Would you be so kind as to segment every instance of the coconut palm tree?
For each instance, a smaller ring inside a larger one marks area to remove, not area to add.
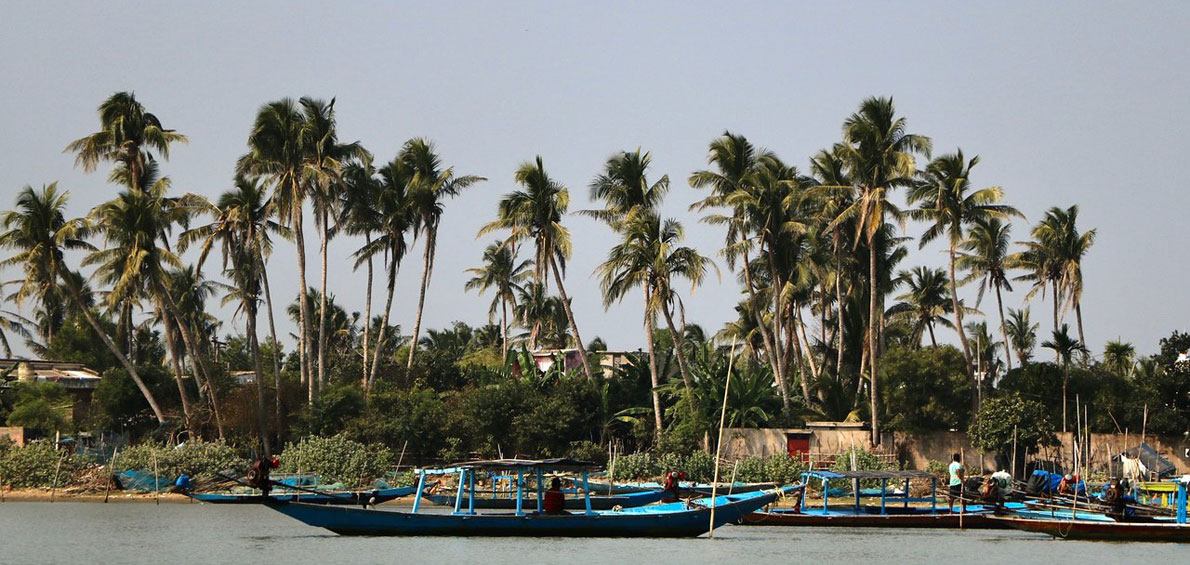
[[[847,269],[850,265],[846,264],[843,249],[845,234],[854,231],[854,227],[843,225],[835,220],[851,206],[853,194],[853,184],[847,175],[846,164],[842,156],[843,149],[837,144],[830,150],[820,150],[811,160],[811,172],[818,185],[808,191],[808,196],[814,200],[819,214],[819,220],[829,229],[833,262],[832,276],[836,309],[836,341],[836,376],[841,375],[843,365],[844,315],[843,310],[845,303],[843,291],[843,283]]]
[[[82,166],[85,172],[93,172],[101,161],[113,162],[130,173],[129,178],[133,180],[130,189],[136,191],[146,189],[139,182],[148,166],[156,161],[152,151],[156,151],[163,159],[168,160],[170,145],[175,142],[186,143],[188,138],[174,130],[164,128],[157,116],[147,111],[131,92],[117,92],[104,101],[98,108],[101,123],[100,131],[71,142],[64,151],[76,153],[76,166]]]
[[[380,189],[380,182],[370,154],[344,166],[342,177],[345,189],[342,198],[343,216],[341,226],[348,234],[364,236],[365,247],[371,244],[373,234],[379,230],[379,215],[376,206]],[[364,320],[368,321],[372,320],[372,303],[374,272],[374,256],[369,254],[356,262],[354,267],[357,271],[362,264],[366,266],[366,284]],[[370,367],[370,354],[371,322],[363,323],[363,329],[361,345],[362,365],[361,386],[366,388]]]
[[[1077,224],[1079,208],[1075,205],[1065,209],[1054,207],[1047,210],[1045,216],[1032,231],[1033,242],[1028,245],[1028,250],[1042,254],[1051,271],[1052,281],[1056,286],[1055,301],[1063,304],[1062,309],[1073,307],[1075,311],[1080,344],[1085,344],[1081,308],[1083,281],[1081,266],[1082,260],[1094,243],[1097,231],[1093,229],[1080,233]]]
[[[654,214],[637,213],[621,224],[622,242],[611,249],[607,260],[595,270],[600,276],[605,308],[620,300],[631,290],[637,287],[646,288],[650,290],[645,313],[646,318],[661,313],[676,344],[678,366],[686,388],[687,403],[696,411],[698,403],[692,393],[693,384],[684,355],[684,334],[678,331],[673,321],[673,306],[676,296],[672,283],[674,278],[684,278],[692,284],[692,290],[701,284],[711,263],[692,248],[679,246],[685,233],[677,220],[662,220]],[[657,379],[653,383],[653,399],[655,419],[659,420],[662,413],[661,402],[656,390],[661,383]],[[650,355],[656,356],[650,339]],[[661,430],[656,420],[658,438]]]
[[[1039,327],[1038,323],[1031,323],[1029,307],[1018,310],[1009,309],[1005,327],[1009,341],[1016,353],[1022,367],[1026,365],[1031,357],[1036,343],[1036,333]]]
[[[915,156],[919,154],[928,158],[931,150],[930,138],[906,132],[907,123],[904,117],[897,117],[892,98],[873,98],[864,100],[857,111],[845,120],[843,128],[844,141],[839,151],[857,191],[851,205],[832,222],[831,226],[853,221],[856,229],[855,242],[866,241],[869,255],[868,281],[869,285],[869,308],[867,324],[867,344],[869,367],[872,437],[873,444],[879,444],[877,375],[879,351],[876,346],[877,332],[880,326],[882,296],[879,291],[877,234],[884,228],[887,218],[900,218],[900,211],[890,200],[890,193],[897,188],[911,185],[917,172]]]
[[[169,288],[168,269],[183,267],[180,259],[170,248],[170,234],[176,226],[186,227],[193,216],[206,205],[202,198],[189,194],[178,197],[168,197],[169,179],[157,177],[155,164],[148,163],[138,186],[145,187],[139,191],[130,189],[119,194],[115,199],[99,205],[91,212],[90,220],[96,232],[102,235],[106,244],[104,248],[90,253],[83,261],[83,266],[96,266],[95,277],[112,288],[106,297],[108,305],[114,307],[134,297],[145,295],[152,297],[157,314],[163,320],[171,319],[178,330],[196,370],[196,376],[206,385],[220,438],[224,434],[218,401],[200,345],[193,332],[193,320],[185,317]]]
[[[535,249],[534,264],[536,269],[535,282],[544,284],[545,277],[552,272],[564,308],[584,372],[588,380],[593,382],[594,378],[563,282],[565,263],[571,253],[570,232],[560,223],[569,206],[569,191],[565,186],[551,178],[546,171],[541,157],[537,156],[534,162],[523,162],[514,175],[516,182],[524,188],[505,195],[499,203],[498,218],[481,228],[480,236],[503,228],[511,231],[505,243],[513,245],[525,240],[532,240]]]
[[[4,354],[6,358],[12,358],[13,354],[9,340],[8,335],[10,333],[28,340],[32,340],[32,334],[27,326],[34,325],[33,322],[25,318],[18,313],[8,310],[0,310],[0,346],[2,346]]]
[[[998,203],[1003,199],[1003,190],[995,186],[972,191],[970,180],[971,171],[979,162],[978,155],[966,161],[961,148],[954,153],[941,155],[929,164],[909,190],[908,203],[920,205],[909,213],[912,218],[931,223],[920,239],[920,248],[943,235],[947,236],[949,246],[948,257],[951,296],[962,349],[964,353],[969,378],[975,379],[971,347],[963,330],[963,312],[959,305],[955,267],[959,247],[966,240],[965,231],[973,222],[994,218],[1006,219],[1012,216],[1023,216],[1015,208]],[[978,412],[979,393],[975,390],[972,397],[972,413]]]
[[[64,261],[64,251],[89,251],[95,249],[84,240],[89,231],[87,222],[80,220],[66,220],[64,213],[70,193],[59,191],[55,182],[38,191],[27,185],[18,194],[15,209],[0,214],[0,223],[6,231],[0,234],[0,247],[14,251],[12,256],[0,262],[0,267],[18,266],[25,272],[20,288],[29,296],[41,295],[60,283],[73,303],[81,312],[88,323],[128,374],[144,397],[158,422],[164,424],[165,417],[155,397],[146,385],[134,366],[106,333],[76,279],[72,276]]]
[[[531,261],[522,261],[518,263],[514,248],[498,240],[485,248],[483,256],[483,266],[467,269],[474,276],[465,283],[465,290],[478,290],[482,293],[494,288],[495,293],[489,309],[489,320],[493,319],[499,310],[501,314],[501,342],[502,360],[507,361],[509,341],[508,326],[508,312],[510,307],[515,310],[517,295],[522,289],[522,283],[530,277],[532,265]]]
[[[1122,377],[1130,377],[1134,371],[1135,361],[1135,347],[1130,343],[1117,339],[1117,340],[1106,342],[1103,357],[1103,365],[1107,367],[1112,373]]]
[[[908,271],[901,271],[897,279],[898,283],[906,285],[908,290],[895,298],[902,301],[890,308],[886,314],[890,320],[903,321],[911,325],[914,346],[919,347],[927,330],[933,347],[937,347],[934,326],[939,325],[954,329],[954,325],[946,316],[953,313],[953,305],[948,296],[948,283],[946,274],[942,269],[920,266]]]
[[[384,349],[386,334],[388,329],[398,268],[408,249],[407,236],[414,226],[409,195],[413,174],[407,164],[399,158],[395,158],[378,171],[378,183],[374,209],[376,214],[374,228],[377,235],[354,253],[357,263],[379,256],[384,257],[387,276],[386,300],[372,355],[365,389],[371,391],[380,362],[380,352]]]
[[[979,394],[994,382],[1001,369],[1002,365],[998,352],[1003,343],[995,340],[988,330],[986,320],[977,322],[969,322],[965,328],[969,341],[973,343],[973,356],[975,360],[976,374],[976,384],[980,387]]]
[[[412,369],[422,319],[426,292],[432,272],[438,229],[440,225],[446,198],[453,198],[475,183],[487,180],[482,177],[471,175],[456,176],[453,167],[444,168],[432,142],[422,138],[414,138],[405,143],[398,156],[412,172],[411,187],[409,195],[415,237],[418,233],[425,237],[423,267],[417,309],[412,338],[414,346],[409,349],[407,369]]]
[[[969,274],[960,282],[964,284],[978,280],[980,284],[976,304],[977,308],[981,303],[985,290],[994,288],[999,313],[1001,334],[1007,347],[1010,342],[1007,331],[1002,298],[1002,290],[1013,291],[1007,273],[1013,266],[1012,254],[1008,251],[1010,237],[1011,225],[995,217],[976,219],[962,247],[964,251],[959,253],[955,264]],[[1006,355],[1008,371],[1012,369],[1012,354]]]
[[[743,136],[726,131],[710,143],[707,162],[716,169],[699,170],[691,174],[688,183],[695,188],[711,188],[711,195],[691,206],[691,210],[701,211],[714,207],[727,207],[731,209],[731,215],[709,215],[703,221],[727,226],[726,244],[723,254],[730,269],[734,269],[737,258],[742,260],[742,271],[751,302],[757,303],[757,286],[748,267],[752,262],[751,254],[755,244],[745,208],[733,206],[729,200],[733,194],[747,194],[763,159],[775,156],[765,149],[754,146]],[[777,324],[770,329],[761,316],[758,320],[767,356],[779,386],[783,393],[783,402],[788,402],[788,388],[782,363]]]
[[[1067,432],[1067,394],[1069,378],[1069,369],[1073,353],[1085,351],[1085,347],[1080,341],[1073,338],[1069,335],[1069,324],[1062,324],[1061,328],[1053,331],[1051,341],[1042,342],[1041,346],[1055,351],[1061,362],[1063,375],[1062,394],[1063,426],[1062,431]]]

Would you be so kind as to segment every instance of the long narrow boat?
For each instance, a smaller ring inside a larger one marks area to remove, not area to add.
[[[541,512],[542,490],[537,491],[537,512],[524,509],[523,477],[527,473],[536,475],[538,485],[542,485],[545,471],[581,471],[585,475],[592,464],[563,459],[545,460],[504,460],[469,462],[448,469],[420,471],[420,487],[429,474],[459,473],[461,486],[466,485],[467,492],[474,493],[474,472],[492,470],[517,473],[520,506],[513,513],[477,514],[474,507],[463,507],[461,493],[457,498],[453,513],[447,514],[418,513],[420,498],[415,500],[412,512],[319,505],[294,502],[264,501],[268,507],[310,525],[324,528],[342,535],[373,535],[546,536],[585,537],[693,537],[719,526],[737,521],[745,515],[775,501],[783,493],[778,490],[746,493],[707,499],[609,511],[594,510],[585,504],[585,511],[568,514],[545,514]],[[585,488],[584,501],[589,500],[589,490]]]
[[[1176,491],[1174,517],[1138,517],[1142,522],[1118,521],[1100,514],[1082,514],[1071,508],[1068,518],[1044,518],[1044,512],[1037,512],[1028,517],[1018,516],[1006,516],[992,518],[1007,526],[1021,530],[1045,534],[1066,539],[1126,541],[1147,541],[1190,542],[1190,525],[1187,521],[1187,489],[1190,484],[1190,474],[1172,482]]]
[[[688,482],[683,481],[679,483],[683,492],[691,492],[704,495],[709,495],[714,491],[718,493],[740,493],[773,489],[780,485],[773,483],[747,483],[743,482],[727,483],[719,483],[717,487],[711,484]],[[665,486],[658,482],[618,482],[613,484],[605,481],[588,480],[589,485],[594,493],[607,494],[625,494],[638,492],[662,490]]]
[[[795,509],[774,509],[756,512],[743,518],[742,523],[747,525],[833,527],[938,528],[962,528],[1003,529],[1007,526],[985,519],[997,510],[990,506],[968,505],[960,512],[936,508],[937,476],[923,471],[819,471],[802,472],[802,484],[809,484],[811,480],[820,481],[823,498],[822,507],[806,508],[806,489],[796,495],[800,497]],[[832,487],[832,480],[836,486],[841,482],[849,483],[854,502],[845,506],[830,506],[831,494],[840,490]],[[931,494],[925,497],[913,497],[910,492],[911,483],[914,479],[929,481]],[[860,489],[861,481],[880,481],[880,489]],[[862,498],[880,498],[880,505],[864,504]],[[1023,505],[1012,503],[1002,508],[1009,510],[1024,509]],[[899,491],[889,491],[890,482],[900,487]],[[930,503],[929,507],[911,506],[911,503]]]
[[[284,492],[272,491],[268,497],[272,500],[279,501],[329,505],[372,505],[379,504],[416,493],[416,487],[397,487],[392,488],[347,491],[303,492],[288,491]],[[190,497],[201,502],[216,504],[245,504],[261,502],[261,496],[256,494],[208,493],[190,493]]]
[[[632,508],[654,503],[663,499],[665,495],[663,491],[653,490],[606,496],[602,495],[593,495],[589,496],[591,508],[595,510],[610,510],[616,507],[627,508]],[[473,507],[477,509],[499,509],[508,510],[517,508],[517,499],[513,496],[502,496],[490,497],[476,496]],[[457,495],[449,493],[433,493],[422,493],[423,498],[436,505],[443,506],[454,506],[457,501]],[[565,506],[566,510],[574,510],[585,509],[586,503],[584,498],[580,497],[566,498]],[[536,503],[535,499],[525,498],[521,501],[522,508]],[[462,498],[462,505],[471,506],[469,496],[465,494]]]

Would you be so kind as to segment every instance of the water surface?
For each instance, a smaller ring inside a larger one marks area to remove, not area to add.
[[[911,530],[729,526],[717,530],[714,539],[458,538],[406,538],[344,537],[294,521],[264,507],[190,504],[37,502],[8,502],[0,504],[0,564],[57,563],[75,565],[86,563],[163,564],[214,563],[255,563],[278,565],[312,563],[597,563],[602,565],[622,563],[749,563],[755,565],[775,563],[930,563],[1019,565],[1034,563],[1185,563],[1190,559],[1190,546],[1171,544],[1134,544],[1066,541],[1015,531],[987,531]]]

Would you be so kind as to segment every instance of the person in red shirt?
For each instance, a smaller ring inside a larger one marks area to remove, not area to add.
[[[559,478],[554,477],[551,482],[551,488],[544,493],[543,510],[544,514],[560,515],[569,513],[565,511],[565,495],[561,490],[561,482]]]

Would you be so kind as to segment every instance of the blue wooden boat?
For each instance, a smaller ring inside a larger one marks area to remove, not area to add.
[[[1025,531],[1046,534],[1056,538],[1088,540],[1190,542],[1190,524],[1187,520],[1187,491],[1190,478],[1172,482],[1176,487],[1175,514],[1171,517],[1124,517],[1122,522],[1105,515],[1072,509],[1059,515],[1055,512],[1047,518],[1047,511],[1038,511],[1022,515],[1001,516],[992,518],[1006,526]]]
[[[280,492],[283,487],[279,487],[268,495],[271,500],[327,505],[376,505],[416,493],[416,487],[402,487],[347,491],[332,491],[306,492],[290,491]],[[261,494],[205,493],[189,493],[190,497],[201,502],[216,504],[244,504],[261,502]]]
[[[526,508],[526,502],[533,499],[524,494],[524,476],[536,476],[538,485],[543,485],[545,471],[583,472],[584,479],[592,464],[565,459],[543,460],[504,460],[469,462],[446,469],[419,471],[419,487],[424,486],[426,477],[435,474],[459,474],[460,489],[451,513],[420,513],[419,508],[421,498],[415,499],[412,512],[354,508],[269,500],[264,502],[268,507],[310,525],[324,528],[342,535],[412,535],[614,537],[694,537],[712,528],[712,514],[715,527],[735,522],[745,515],[773,502],[782,494],[780,490],[760,491],[697,500],[603,511],[591,508],[589,490],[584,488],[583,511],[566,514],[546,514],[542,512],[543,490],[536,489],[535,512]],[[515,473],[518,478],[515,512],[478,515],[474,502],[475,473],[492,470]]]
[[[665,493],[661,490],[651,490],[615,495],[593,495],[589,496],[591,508],[595,510],[610,510],[617,507],[626,508],[632,508],[654,503],[664,499]],[[477,509],[516,509],[517,501],[514,496],[494,496],[490,497],[478,496],[482,493],[477,493],[473,507]],[[457,498],[457,494],[447,493],[434,493],[424,492],[421,497],[434,504],[441,506],[454,506]],[[586,501],[584,497],[572,497],[566,499],[564,507],[568,510],[576,510],[585,509]],[[464,493],[462,504],[468,506],[472,506],[468,495]],[[520,502],[522,507],[532,504],[536,501],[526,498]]]
[[[679,485],[683,492],[690,492],[703,495],[711,495],[713,491],[717,493],[739,493],[773,489],[779,486],[775,483],[747,483],[743,482],[727,483],[720,483],[716,486],[711,484],[682,481]],[[665,486],[658,482],[622,482],[611,483],[604,481],[588,481],[593,492],[611,494],[626,494],[640,492],[662,490]]]

